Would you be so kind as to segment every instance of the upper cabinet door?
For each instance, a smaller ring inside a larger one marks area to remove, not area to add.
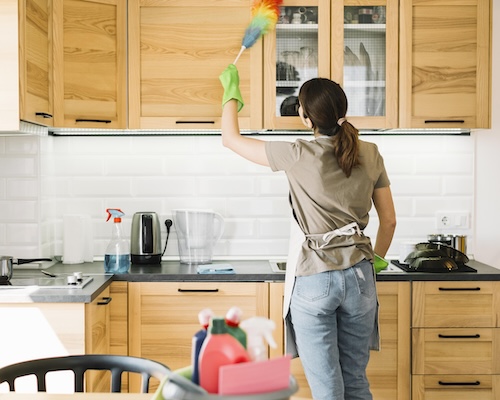
[[[315,1],[285,0],[275,34],[265,38],[264,74],[265,84],[264,105],[265,127],[271,129],[305,129],[297,113],[295,104],[301,84],[314,77],[326,77],[338,82],[345,90],[349,104],[347,117],[357,128],[397,128],[398,64],[398,0],[377,0]]]
[[[314,77],[330,77],[330,0],[285,0],[280,9],[281,13],[274,33],[270,32],[264,39],[264,128],[269,129],[306,129],[298,116],[297,100],[298,92],[302,83]]]
[[[126,128],[126,101],[127,97],[126,76],[126,2],[122,0],[54,0],[54,63],[57,76],[54,82],[54,105],[56,112],[54,125],[58,127],[85,128]]]
[[[52,46],[52,0],[19,0],[19,73],[20,95],[20,119],[49,126],[53,126],[53,93],[52,89],[53,79]]]
[[[490,76],[491,59],[490,58],[491,0],[464,0],[460,1],[442,0],[414,0],[401,2],[401,62],[400,67],[401,85],[400,108],[400,127],[407,128],[486,128],[491,127],[490,116],[491,99]]]
[[[233,63],[240,49],[244,32],[251,19],[251,1],[233,0],[208,1],[204,0],[129,0],[129,129],[220,129],[221,105],[223,90],[218,77],[229,64]],[[240,128],[245,129],[262,129],[262,45],[259,39],[252,48],[245,51],[237,63],[240,79],[240,87],[245,105],[239,114]]]
[[[333,1],[331,13],[332,23],[332,55],[331,59],[332,79],[341,84],[347,96],[348,102],[347,119],[358,128],[374,129],[379,128],[396,128],[398,123],[398,0],[347,0],[343,2]]]

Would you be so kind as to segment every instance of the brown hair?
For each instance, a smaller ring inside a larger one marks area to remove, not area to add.
[[[310,119],[314,131],[322,135],[326,135],[332,138],[334,149],[334,154],[340,167],[348,178],[351,175],[352,169],[359,164],[359,131],[351,124],[347,121],[341,121],[341,125],[338,124],[339,119],[344,118],[347,112],[348,102],[344,91],[337,83],[325,78],[314,78],[304,83],[300,89],[298,98],[303,110],[304,117]]]

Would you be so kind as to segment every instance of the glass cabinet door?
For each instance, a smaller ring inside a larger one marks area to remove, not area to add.
[[[329,77],[330,73],[330,47],[329,43],[330,21],[329,0],[308,1],[300,0],[285,1],[280,8],[280,16],[275,30],[274,41],[271,34],[269,40],[265,41],[264,69],[265,96],[264,101],[264,109],[265,127],[269,129],[306,129],[298,116],[297,97],[300,86],[309,79],[320,76]]]
[[[397,128],[398,114],[398,0],[352,0],[338,1],[318,0],[314,1],[294,0],[285,0],[280,9],[280,16],[274,33],[264,37],[264,126],[268,129],[306,129],[297,114],[297,97],[301,84],[314,77],[327,77],[337,82],[345,89],[349,104],[347,118],[358,128]]]
[[[398,48],[398,6],[397,1],[389,0],[369,0],[363,1],[347,0],[343,2],[332,2],[332,79],[340,83],[346,93],[349,105],[347,115],[349,121],[358,128],[397,128]]]

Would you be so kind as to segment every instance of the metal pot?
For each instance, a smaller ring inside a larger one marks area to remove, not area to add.
[[[16,259],[10,256],[0,256],[0,277],[7,277],[5,278],[8,282],[12,278],[13,268],[13,263],[18,265],[23,264],[40,261],[53,261],[49,258],[24,259]]]

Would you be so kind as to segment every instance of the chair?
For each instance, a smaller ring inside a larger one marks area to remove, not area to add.
[[[15,391],[14,382],[17,378],[29,375],[35,375],[37,379],[38,392],[46,392],[46,375],[48,372],[61,371],[73,371],[75,376],[74,383],[74,392],[84,392],[84,376],[86,371],[97,370],[111,371],[111,392],[121,392],[122,373],[127,372],[137,373],[141,375],[141,393],[147,393],[149,389],[149,383],[151,376],[161,381],[170,374],[169,368],[163,364],[149,359],[128,356],[101,354],[90,354],[88,355],[77,355],[47,358],[26,361],[13,364],[0,368],[0,383],[7,382],[11,391]]]

